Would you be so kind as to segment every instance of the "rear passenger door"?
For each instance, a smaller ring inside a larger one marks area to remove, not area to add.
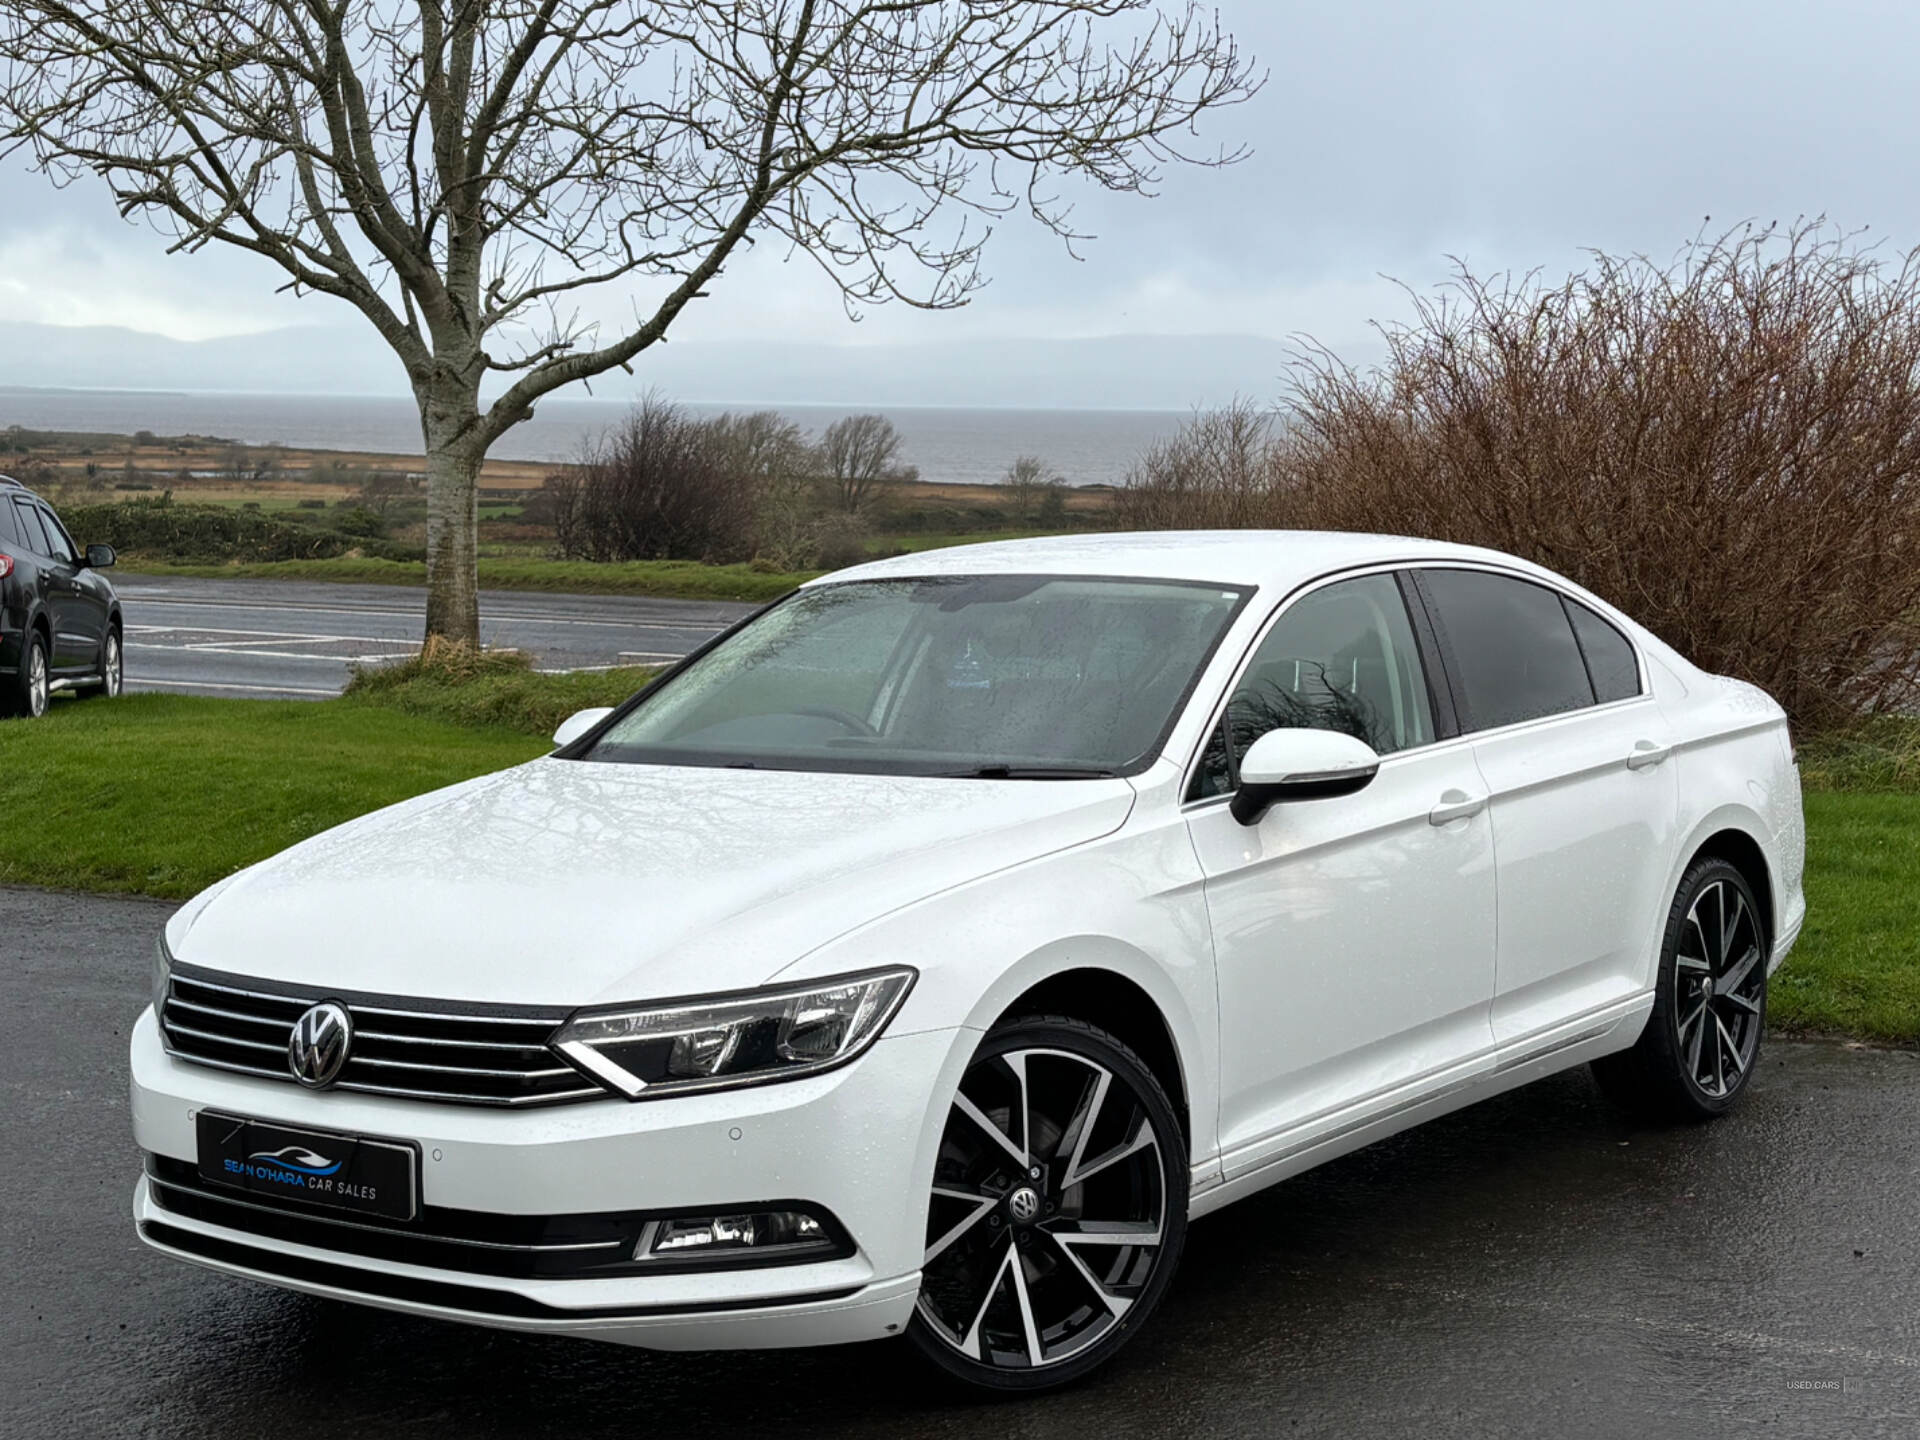
[[[1573,1039],[1604,1022],[1651,984],[1650,963],[1668,898],[1663,892],[1677,838],[1677,784],[1668,729],[1647,692],[1637,651],[1625,634],[1595,611],[1552,587],[1493,570],[1426,567],[1413,573],[1449,671],[1455,707],[1489,791],[1498,880],[1497,964],[1492,1026],[1497,1045],[1539,1047]]]
[[[45,536],[42,552],[52,562],[44,567],[46,601],[52,617],[54,634],[52,668],[57,672],[89,668],[98,663],[98,653],[104,630],[105,604],[93,591],[94,577],[86,575],[76,548],[57,518],[44,505],[25,506],[25,520]]]

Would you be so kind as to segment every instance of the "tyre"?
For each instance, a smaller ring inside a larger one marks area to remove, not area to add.
[[[75,692],[81,698],[114,698],[121,694],[124,677],[124,664],[121,639],[118,630],[110,628],[103,644],[101,663],[96,683]]]
[[[1736,868],[1721,859],[1705,858],[1691,866],[1681,881],[1664,933],[1654,1009],[1638,1042],[1631,1049],[1593,1062],[1593,1073],[1608,1097],[1646,1118],[1665,1121],[1711,1119],[1728,1111],[1748,1086],[1756,1066],[1764,1025],[1770,944],[1767,921],[1748,881]]]
[[[28,634],[19,669],[0,701],[0,713],[37,719],[44,716],[50,699],[49,657],[45,640],[36,630]]]
[[[1157,1309],[1176,1268],[1186,1234],[1189,1170],[1180,1123],[1161,1085],[1143,1062],[1119,1040],[1083,1022],[1048,1015],[1005,1023],[988,1034],[966,1072],[946,1121],[933,1180],[921,1293],[907,1334],[921,1353],[950,1376],[985,1390],[1031,1392],[1073,1382],[1113,1357]]]

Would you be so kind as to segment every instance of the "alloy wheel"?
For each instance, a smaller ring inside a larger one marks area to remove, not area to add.
[[[28,646],[27,706],[29,718],[43,717],[48,707],[50,694],[47,664],[44,648],[37,643]]]
[[[1761,928],[1743,894],[1726,880],[1716,880],[1701,889],[1690,905],[1675,954],[1673,1012],[1682,1064],[1701,1092],[1718,1100],[1740,1085],[1752,1064],[1761,1033],[1766,971],[1763,961]]]
[[[121,644],[118,634],[109,632],[106,638],[102,667],[102,693],[109,698],[116,697],[121,693],[123,681],[123,662]]]
[[[1116,1335],[1129,1311],[1145,1297],[1168,1251],[1169,1212],[1163,1142],[1153,1109],[1119,1070],[1065,1049],[1037,1047],[1008,1050],[976,1061],[963,1079],[943,1134],[932,1193],[919,1310],[926,1331],[971,1364],[1012,1374],[1060,1366]]]

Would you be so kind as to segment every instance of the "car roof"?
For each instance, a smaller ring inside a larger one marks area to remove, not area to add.
[[[1187,580],[1287,590],[1327,573],[1366,566],[1454,560],[1496,564],[1566,583],[1542,568],[1503,553],[1470,546],[1398,536],[1294,530],[1088,533],[963,545],[869,562],[822,577],[811,584],[886,578],[915,578],[976,574],[1046,574]]]

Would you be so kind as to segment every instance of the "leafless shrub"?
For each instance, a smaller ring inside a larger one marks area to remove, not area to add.
[[[1786,232],[1743,230],[1692,245],[1674,264],[1596,254],[1586,272],[1552,287],[1532,276],[1480,278],[1464,268],[1438,297],[1416,297],[1414,320],[1384,329],[1387,360],[1363,375],[1321,350],[1304,356],[1278,418],[1267,463],[1239,471],[1149,458],[1119,507],[1136,524],[1259,524],[1404,533],[1492,546],[1540,561],[1616,603],[1705,668],[1751,680],[1779,698],[1800,725],[1819,728],[1913,704],[1920,686],[1920,253],[1883,258],[1827,227],[1800,225]],[[1245,427],[1207,416],[1168,450],[1175,459],[1212,451],[1207,440]]]
[[[1198,413],[1175,435],[1150,447],[1129,473],[1122,488],[1116,492],[1113,513],[1117,525],[1127,529],[1239,528],[1273,523],[1273,500],[1280,478],[1273,415],[1249,400],[1239,398],[1222,410]]]
[[[1065,484],[1063,477],[1041,458],[1033,455],[1021,455],[1011,462],[1001,481],[1008,509],[1018,521],[1030,523],[1047,518],[1056,518],[1064,512]]]
[[[367,472],[353,496],[354,504],[383,517],[389,517],[397,510],[423,502],[425,495],[425,477],[398,471],[376,470]]]
[[[722,421],[698,421],[679,408],[650,396],[635,407],[625,421],[592,445],[578,468],[548,477],[544,487],[553,504],[556,545],[563,558],[609,561],[645,559],[692,559],[725,563],[748,559],[753,551],[757,490],[755,475],[738,463],[739,452]]]
[[[899,463],[900,436],[890,420],[875,413],[848,416],[828,427],[821,443],[821,460],[829,485],[844,512],[855,515],[874,506],[887,488],[918,479],[916,468]]]

